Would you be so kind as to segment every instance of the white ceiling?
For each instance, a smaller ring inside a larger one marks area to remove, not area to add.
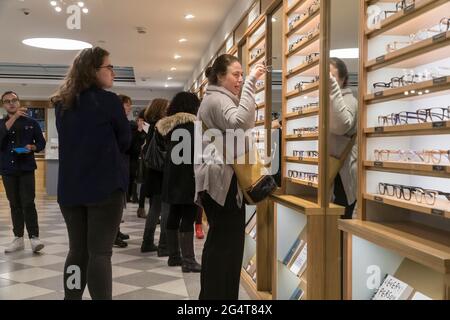
[[[228,12],[237,0],[83,0],[90,11],[87,15],[82,15],[81,30],[67,30],[66,25],[67,14],[61,13],[57,14],[50,5],[48,0],[0,0],[0,63],[62,64],[69,65],[77,52],[54,51],[32,48],[22,44],[22,39],[36,37],[54,37],[69,38],[86,41],[103,47],[110,51],[113,65],[135,68],[136,86],[163,90],[166,83],[170,85],[168,90],[181,89],[200,60],[213,36],[222,23]],[[183,16],[189,12],[196,16],[195,20],[186,21]],[[136,27],[145,27],[148,34],[142,35],[137,33]],[[25,17],[21,8],[30,8],[31,14]],[[177,41],[181,38],[187,38],[188,42],[181,44]],[[178,60],[174,60],[175,53],[183,57]],[[176,67],[177,71],[171,72],[170,67]],[[172,81],[167,81],[168,76],[174,77]],[[77,1],[65,0],[66,4]],[[147,78],[145,82],[140,79]]]

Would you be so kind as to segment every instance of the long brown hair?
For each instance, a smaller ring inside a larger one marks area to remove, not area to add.
[[[157,98],[159,99],[154,99],[146,109],[144,114],[144,118],[147,123],[156,122],[166,116],[167,109],[169,104],[169,101],[165,99]]]
[[[68,72],[63,83],[55,94],[51,98],[51,102],[54,104],[61,104],[64,110],[72,108],[76,98],[81,92],[95,85],[98,85],[98,82],[96,73],[98,69],[102,65],[105,58],[109,56],[109,52],[99,47],[95,47],[82,50],[76,57],[73,62],[73,63]]]

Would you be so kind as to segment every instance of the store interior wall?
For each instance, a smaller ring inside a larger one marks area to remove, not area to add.
[[[211,40],[210,45],[201,58],[198,63],[197,67],[195,67],[191,77],[185,85],[185,90],[188,90],[208,64],[210,61],[221,47],[229,34],[236,26],[239,22],[243,15],[251,6],[254,2],[254,0],[238,0],[232,8],[227,16],[224,21],[222,25]]]

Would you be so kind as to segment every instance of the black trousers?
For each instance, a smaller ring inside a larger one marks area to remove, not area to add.
[[[167,230],[178,230],[181,232],[193,232],[194,230],[193,224],[196,219],[198,212],[198,206],[194,204],[191,205],[187,204],[171,204],[168,218],[167,223]]]
[[[87,284],[92,299],[97,300],[112,300],[112,268],[111,264],[112,250],[121,221],[124,202],[124,193],[121,191],[116,191],[107,199],[101,203],[70,207],[60,206],[63,215],[67,226],[69,241],[69,252],[67,256],[64,271],[64,278],[65,300],[81,300],[85,288]],[[79,286],[74,279],[74,268],[80,272]]]
[[[4,175],[2,178],[8,200],[10,205],[14,236],[19,237],[24,237],[24,227],[26,226],[29,238],[35,237],[39,237],[38,217],[34,201],[35,199],[35,173],[34,171],[13,175]]]
[[[345,192],[341,178],[340,174],[338,174],[335,179],[334,187],[334,191],[335,199],[334,203],[341,206],[345,207],[345,214],[343,218],[344,219],[352,219],[353,212],[356,204],[356,200],[353,204],[349,204]]]
[[[206,193],[204,193],[201,200],[206,214],[209,225],[209,229],[203,251],[202,260],[200,300],[238,300],[239,294],[240,272],[241,274],[245,237],[245,206],[238,207],[236,198],[237,190],[236,177],[234,176],[229,189],[224,207],[220,206]]]
[[[202,224],[203,223],[202,219],[203,221],[203,211],[199,206],[198,209],[196,210],[198,210],[196,218],[196,222],[194,223],[198,224]]]

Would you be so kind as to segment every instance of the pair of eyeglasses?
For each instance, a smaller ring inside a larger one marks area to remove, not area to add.
[[[418,31],[415,33],[410,34],[410,38],[411,42],[415,43],[416,42],[425,40],[434,36],[441,33],[446,32],[450,30],[450,18],[445,17],[440,20],[438,24],[430,28],[426,29],[422,29]]]
[[[409,85],[416,83],[416,79],[421,77],[420,75],[414,74],[407,74],[400,77],[394,77],[390,79],[390,82],[377,82],[373,84],[373,87],[375,91],[382,89],[393,88],[397,88]]]
[[[312,84],[317,82],[318,80],[319,82],[319,76],[317,76],[312,79],[313,80],[307,81],[301,81],[295,84],[297,85],[294,86],[294,90],[298,90],[301,91],[303,90],[305,85],[308,84]]]
[[[294,157],[307,158],[318,158],[319,154],[318,151],[313,151],[297,150],[293,150],[293,155]]]
[[[387,44],[386,47],[386,51],[389,53],[406,47],[412,44],[412,42],[410,41],[394,41],[392,42]]]
[[[396,3],[395,10],[386,10],[382,11],[379,15],[374,17],[373,24],[378,23],[390,17],[390,16],[415,4],[415,0],[403,0]]]
[[[258,80],[255,85],[257,89],[258,88],[264,87],[265,83],[264,80]]]
[[[109,65],[105,66],[101,66],[96,69],[106,68],[112,71],[114,68],[114,66],[112,65]]]
[[[426,163],[440,164],[446,157],[450,164],[450,150],[425,150],[421,151],[403,150],[374,150],[374,157],[376,161],[387,161],[395,159],[395,160],[405,162],[415,161],[417,160],[421,162]]]
[[[395,196],[399,199],[403,199],[409,202],[412,198],[413,193],[418,204],[424,202],[430,205],[434,205],[438,196],[444,196],[450,202],[450,193],[448,193],[436,190],[426,189],[420,187],[408,186],[396,184],[379,183],[379,190],[378,190],[381,195]]]
[[[298,171],[294,170],[288,170],[288,177],[291,178],[309,181],[312,182],[318,182],[318,174],[314,173]]]
[[[290,44],[289,47],[288,51],[291,52],[296,46],[299,43],[306,39],[307,40],[312,39],[314,36],[316,32],[320,30],[320,22],[315,28],[309,31],[305,34],[298,36],[300,37],[296,39],[296,41]]]
[[[317,126],[315,127],[306,127],[294,129],[293,130],[294,135],[308,134],[311,133],[318,133],[318,128]]]
[[[307,9],[307,10],[302,13],[297,15],[290,21],[289,26],[289,30],[293,29],[294,26],[296,22],[302,19],[312,15],[320,8],[320,0],[315,0]]]
[[[17,104],[20,100],[18,98],[15,98],[11,99],[4,99],[2,102],[3,105],[10,105]]]
[[[255,59],[255,58],[261,54],[263,50],[262,48],[259,48],[251,54],[251,60]]]
[[[315,102],[313,103],[309,103],[305,105],[301,106],[294,107],[292,108],[292,112],[300,112],[313,108],[317,108],[319,106],[319,102]]]
[[[379,125],[383,126],[394,125],[402,125],[415,123],[438,122],[450,120],[450,106],[444,108],[440,108],[436,107],[430,108],[419,109],[414,112],[404,111],[397,113],[393,113],[389,115],[385,116],[379,116],[378,121]]]

